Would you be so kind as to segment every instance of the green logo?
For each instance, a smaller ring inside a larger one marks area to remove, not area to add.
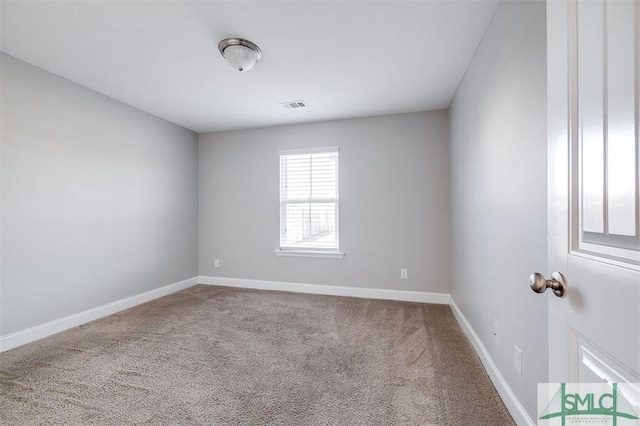
[[[540,415],[539,420],[545,420],[559,418],[561,425],[565,426],[567,419],[572,423],[609,423],[608,419],[616,426],[619,419],[639,420],[633,404],[629,402],[618,388],[618,384],[614,382],[611,386],[606,384],[592,384],[590,388],[586,387],[580,388],[580,384],[575,384],[571,389],[567,389],[567,383],[561,383],[558,389]]]

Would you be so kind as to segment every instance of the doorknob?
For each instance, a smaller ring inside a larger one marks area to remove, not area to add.
[[[543,293],[547,288],[551,288],[554,294],[558,297],[564,297],[567,290],[567,282],[565,277],[559,272],[556,271],[552,273],[551,279],[546,279],[541,273],[535,273],[529,276],[529,283],[533,291],[537,293]]]

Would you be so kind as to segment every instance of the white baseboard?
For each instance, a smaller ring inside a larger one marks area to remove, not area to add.
[[[2,336],[0,336],[0,352],[6,351],[14,348],[72,328],[118,312],[178,291],[192,286],[197,284],[199,277],[194,277],[189,279],[136,295],[107,304],[62,318]]]
[[[424,303],[445,304],[449,303],[449,293],[438,293],[398,290],[366,288],[294,283],[220,277],[200,276],[198,282],[202,284],[255,289],[285,291],[289,292],[304,293],[365,298],[403,301]]]
[[[495,387],[517,425],[530,425],[532,426],[536,424],[531,418],[513,392],[495,364],[486,348],[481,341],[465,317],[452,298],[450,298],[450,305],[453,313],[467,336],[473,345]]]

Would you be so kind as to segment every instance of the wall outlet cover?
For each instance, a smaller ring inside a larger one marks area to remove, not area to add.
[[[519,375],[522,376],[522,352],[518,347],[514,345],[514,366]]]

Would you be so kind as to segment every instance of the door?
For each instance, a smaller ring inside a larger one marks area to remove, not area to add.
[[[638,188],[639,150],[638,138],[639,104],[638,77],[640,0],[552,0],[547,2],[548,57],[549,227],[549,273],[559,270],[567,279],[567,295],[563,298],[555,297],[551,291],[544,294],[549,300],[549,382],[640,382],[640,214]]]

